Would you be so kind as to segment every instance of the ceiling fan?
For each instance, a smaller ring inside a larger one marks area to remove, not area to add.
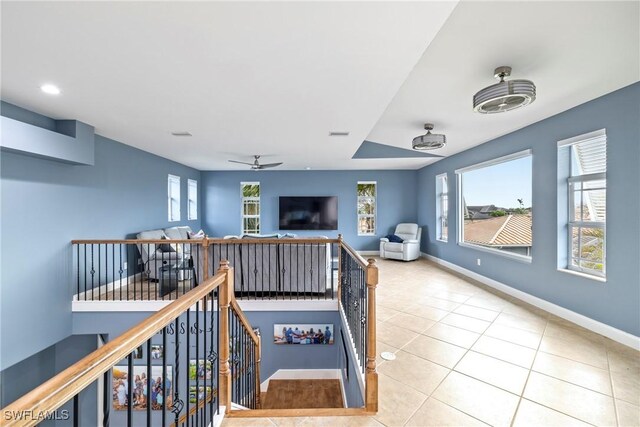
[[[280,162],[278,163],[260,164],[259,161],[260,155],[254,155],[255,159],[253,163],[237,161],[233,160],[228,160],[229,162],[250,165],[252,170],[259,170],[276,167],[281,165],[284,163]]]

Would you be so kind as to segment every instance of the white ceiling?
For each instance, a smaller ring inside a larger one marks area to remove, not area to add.
[[[2,99],[57,119],[77,119],[95,126],[99,134],[202,170],[235,170],[244,168],[225,160],[250,160],[252,154],[263,154],[265,162],[285,161],[281,169],[383,169],[418,168],[435,161],[428,159],[350,159],[364,139],[407,149],[425,121],[434,122],[437,130],[447,134],[448,145],[436,154],[450,155],[525,126],[637,81],[640,77],[639,2],[462,2],[376,2],[2,2]],[[528,107],[503,114],[488,116],[472,113],[471,98],[476,91],[493,83],[493,69],[501,64],[513,66],[513,77],[532,79],[538,87],[538,99]],[[64,93],[56,97],[46,96],[38,88],[47,81],[59,85]],[[351,131],[350,137],[329,138],[329,131]],[[191,131],[193,138],[172,137],[170,131]]]
[[[448,145],[434,153],[449,156],[546,118],[640,80],[640,2],[590,1],[549,2],[543,1],[526,2],[476,1],[459,4],[367,138],[371,141],[408,148],[413,137],[424,133],[423,124],[429,122],[435,125],[434,133],[446,133]],[[537,100],[528,106],[505,113],[490,115],[474,113],[472,109],[472,95],[482,88],[497,82],[493,77],[494,68],[505,64],[513,68],[511,78],[531,79],[537,86]],[[419,161],[423,166],[439,159],[426,159]]]

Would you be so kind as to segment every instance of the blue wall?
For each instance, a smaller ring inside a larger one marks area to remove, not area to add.
[[[334,324],[334,334],[339,335],[341,320],[337,311],[302,311],[298,312],[245,312],[249,321],[254,328],[260,328],[262,339],[261,381],[264,381],[280,369],[337,369],[338,355],[339,345],[335,339],[333,345],[278,345],[273,342],[274,324]]]
[[[252,312],[246,311],[246,316],[254,328],[260,328],[262,343],[261,381],[265,381],[279,369],[344,369],[343,346],[341,339],[342,319],[337,311],[263,312]],[[334,324],[334,345],[278,345],[273,343],[274,324]],[[349,356],[349,382],[343,377],[346,399],[349,407],[363,407],[362,393],[357,382],[358,368],[353,358]],[[344,334],[348,341],[348,334],[345,329]]]
[[[16,364],[0,373],[0,406],[3,407],[22,396],[93,351],[97,349],[97,335],[73,335]],[[93,384],[83,391],[80,396],[81,414],[81,420],[80,425],[95,425],[97,413],[96,402],[97,385]],[[39,426],[68,425],[69,421],[58,420],[57,422],[52,420],[43,422]],[[72,404],[70,403],[58,409],[58,414],[62,416],[62,411],[65,410],[72,415]]]
[[[430,254],[629,333],[640,336],[640,220],[640,167],[640,82],[564,112],[492,141],[429,165],[419,171],[419,223],[427,228],[423,238],[422,250]],[[529,148],[533,150],[533,243],[531,264],[521,262],[469,248],[460,247],[456,243],[457,226],[456,222],[457,200],[454,170]],[[603,283],[557,271],[558,208],[557,195],[557,141],[606,127],[607,142],[607,282]],[[435,176],[446,172],[449,180],[449,243],[443,243],[435,240]],[[476,266],[476,258],[482,258],[482,266]]]
[[[241,234],[241,203],[240,182],[259,181],[261,185],[261,230],[262,234],[278,232],[278,222],[279,196],[338,196],[339,219],[337,231],[293,231],[299,235],[336,237],[338,233],[342,233],[345,240],[357,250],[378,250],[379,238],[391,233],[399,222],[416,222],[417,216],[416,190],[417,171],[248,171],[244,172],[202,172],[202,191],[205,214],[203,225],[208,235],[213,236],[236,235]],[[356,189],[357,181],[377,181],[377,236],[357,236]]]
[[[71,334],[71,301],[73,293],[73,281],[71,240],[85,238],[123,238],[139,231],[185,224],[195,229],[200,228],[201,221],[186,221],[187,205],[187,178],[201,180],[199,171],[97,135],[95,141],[95,166],[77,166],[4,151],[1,155],[0,185],[2,210],[1,229],[0,315],[2,343],[0,358],[0,371],[58,342]],[[182,177],[182,215],[184,220],[178,223],[169,223],[167,219],[167,173]],[[3,112],[41,126],[47,126],[47,120],[43,117],[3,103]],[[201,209],[197,218],[202,218]]]

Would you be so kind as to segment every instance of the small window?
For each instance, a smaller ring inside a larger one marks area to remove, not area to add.
[[[533,242],[532,226],[533,222],[532,203],[532,160],[531,149],[457,170],[459,190],[458,195],[459,199],[458,208],[459,233],[458,244],[500,254],[513,258],[530,262]]]
[[[448,192],[447,173],[436,176],[436,239],[443,242],[448,242]]]
[[[241,182],[242,208],[242,234],[260,234],[260,182]]]
[[[168,175],[168,220],[171,222],[180,221],[180,177],[172,175]]]
[[[358,235],[376,235],[376,182],[357,182],[357,208],[358,230]]]
[[[198,184],[196,180],[188,179],[188,220],[197,220],[198,204]]]
[[[566,229],[567,255],[566,268],[582,273],[605,278],[606,268],[606,159],[606,135],[604,129],[559,142],[559,159],[563,159],[567,162],[564,169],[569,171],[566,181],[567,200]],[[561,187],[558,192],[564,192]],[[561,169],[558,175],[562,175]]]

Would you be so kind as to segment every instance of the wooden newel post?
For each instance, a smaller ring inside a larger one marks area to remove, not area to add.
[[[208,236],[204,236],[202,248],[203,248],[203,269],[202,282],[203,282],[208,279],[210,274],[209,269],[209,240]],[[227,264],[228,266],[228,261]]]
[[[257,391],[256,398],[256,406],[259,410],[261,407],[261,392],[260,375],[261,353],[261,335],[258,335],[258,342],[256,345],[256,353],[257,357],[255,370],[256,368],[255,378],[256,384],[255,386]]]
[[[378,412],[378,375],[376,371],[376,296],[375,292],[378,282],[378,270],[374,259],[368,259],[368,264],[366,270],[366,282],[368,295],[367,318],[367,335],[366,376],[365,391],[366,396],[365,407],[368,412]]]
[[[231,375],[229,362],[230,350],[229,310],[231,293],[234,288],[234,275],[233,268],[230,268],[228,260],[221,260],[218,272],[226,274],[226,280],[219,286],[220,297],[219,295],[220,343],[220,363],[219,394],[220,404],[226,407],[225,412],[230,414],[231,406]]]

